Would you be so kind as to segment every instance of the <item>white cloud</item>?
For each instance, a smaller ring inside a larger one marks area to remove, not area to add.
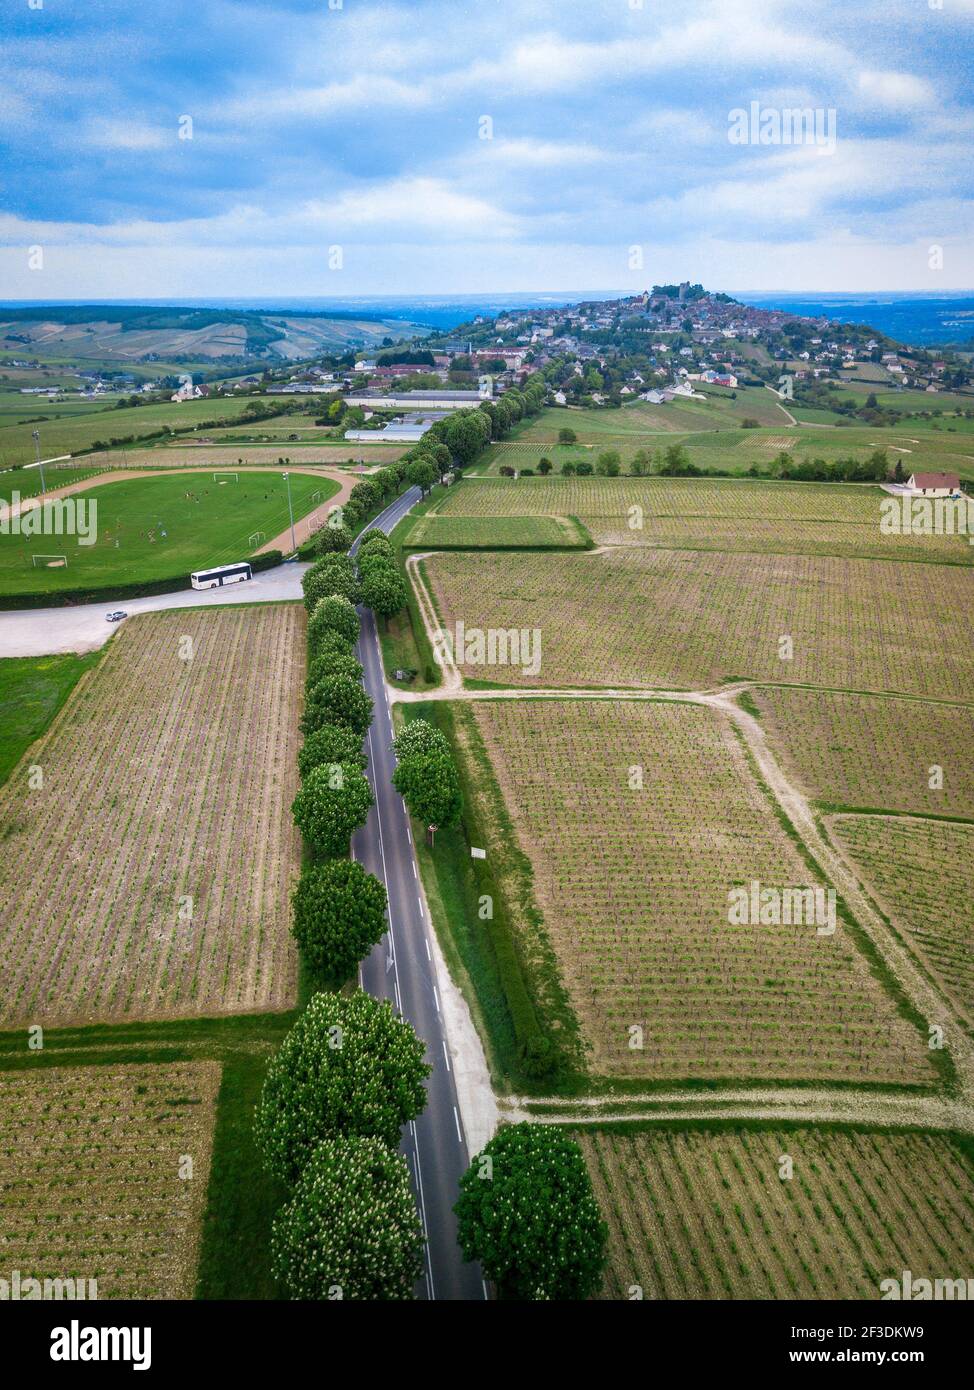
[[[130,121],[98,118],[88,123],[81,140],[98,147],[124,151],[142,151],[164,148],[173,144],[178,133],[175,121],[171,130]]]
[[[937,105],[937,97],[927,81],[905,72],[862,70],[858,76],[858,91],[867,104],[890,110],[906,110],[922,106],[933,107]]]
[[[419,82],[404,82],[370,72],[325,85],[304,87],[284,86],[217,103],[209,108],[209,116],[231,123],[250,124],[261,121],[297,120],[356,112],[384,106],[406,109],[415,109],[428,105],[431,99],[431,92]]]

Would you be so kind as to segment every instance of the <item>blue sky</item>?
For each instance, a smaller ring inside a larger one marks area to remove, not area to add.
[[[0,296],[37,298],[409,294],[641,288],[655,281],[689,279],[737,290],[942,290],[974,287],[972,236],[974,0],[759,0],[341,0],[169,0],[147,7],[126,0],[10,0],[0,20],[0,128],[4,171],[0,204]],[[731,144],[728,114],[757,100],[763,110],[804,107],[835,112],[835,147]],[[42,247],[41,269],[29,268],[29,247]]]

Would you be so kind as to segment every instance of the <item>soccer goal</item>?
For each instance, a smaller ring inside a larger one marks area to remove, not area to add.
[[[220,483],[229,481],[238,482],[238,472],[214,472],[212,476],[214,481]]]
[[[251,534],[248,539],[249,544],[252,550],[265,541],[266,537],[263,531],[258,530]]]
[[[321,490],[317,490],[311,494],[310,502],[315,506],[321,502]]]
[[[35,568],[41,565],[54,568],[67,567],[67,555],[58,555],[32,554],[32,566]]]

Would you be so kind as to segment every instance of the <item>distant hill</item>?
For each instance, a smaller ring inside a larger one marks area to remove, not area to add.
[[[252,360],[303,360],[318,354],[379,347],[385,339],[411,338],[426,331],[422,326],[398,320],[366,317],[349,313],[259,312],[235,309],[96,304],[92,305],[49,305],[0,308],[0,353],[41,360],[66,359],[123,365],[141,362],[244,362]]]

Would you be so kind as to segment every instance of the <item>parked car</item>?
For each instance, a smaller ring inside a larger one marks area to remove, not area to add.
[[[106,616],[106,621],[113,623],[120,621],[127,617],[127,613],[122,610],[118,610],[110,612]]]

